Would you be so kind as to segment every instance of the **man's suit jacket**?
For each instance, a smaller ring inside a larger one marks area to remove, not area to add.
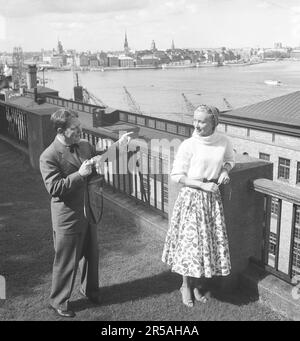
[[[88,225],[89,211],[87,200],[87,179],[80,176],[78,172],[81,164],[84,160],[89,159],[95,155],[94,149],[90,143],[86,140],[80,140],[79,145],[79,152],[80,162],[69,149],[69,148],[62,144],[56,137],[52,144],[40,155],[40,170],[47,190],[51,197],[51,210],[52,222],[54,231],[65,234],[81,233]]]

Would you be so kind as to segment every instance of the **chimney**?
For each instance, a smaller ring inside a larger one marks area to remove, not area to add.
[[[36,65],[28,65],[27,78],[27,85],[28,89],[36,88],[37,86],[37,69]]]
[[[36,85],[34,88],[34,102],[38,103],[37,102],[38,98],[37,87]]]
[[[93,111],[93,127],[99,127],[103,126],[105,122],[104,123],[105,110],[103,109],[95,108]]]

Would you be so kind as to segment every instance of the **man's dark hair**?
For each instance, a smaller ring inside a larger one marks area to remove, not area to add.
[[[63,108],[61,108],[52,114],[50,119],[53,124],[53,126],[56,132],[60,127],[62,130],[66,130],[66,129],[71,118],[78,117],[78,113],[75,111],[71,110],[67,110]]]

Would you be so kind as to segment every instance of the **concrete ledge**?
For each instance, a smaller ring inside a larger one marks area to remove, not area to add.
[[[139,227],[147,232],[151,233],[156,239],[163,242],[165,238],[168,228],[168,219],[164,218],[141,204],[135,202],[124,194],[118,192],[114,193],[112,190],[105,186],[103,193],[104,201],[104,210],[107,206],[123,219],[125,219],[135,223]]]
[[[300,298],[297,299],[293,298],[292,290],[294,286],[261,269],[257,266],[251,263],[246,270],[240,276],[240,280],[239,284],[241,289],[248,291],[257,295],[262,303],[292,320],[296,321],[300,321]]]
[[[25,147],[21,145],[13,139],[1,134],[0,135],[0,140],[1,140],[9,144],[15,148],[16,149],[20,151],[28,156],[29,156],[29,152],[28,148]]]

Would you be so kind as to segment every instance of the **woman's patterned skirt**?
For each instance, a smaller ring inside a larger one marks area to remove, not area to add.
[[[183,187],[179,194],[174,207],[170,225],[166,238],[162,257],[162,261],[170,265],[172,271],[182,275],[198,278],[203,277],[211,278],[213,276],[225,276],[229,275],[231,267],[227,235],[222,202],[220,192],[213,193],[187,187]]]

